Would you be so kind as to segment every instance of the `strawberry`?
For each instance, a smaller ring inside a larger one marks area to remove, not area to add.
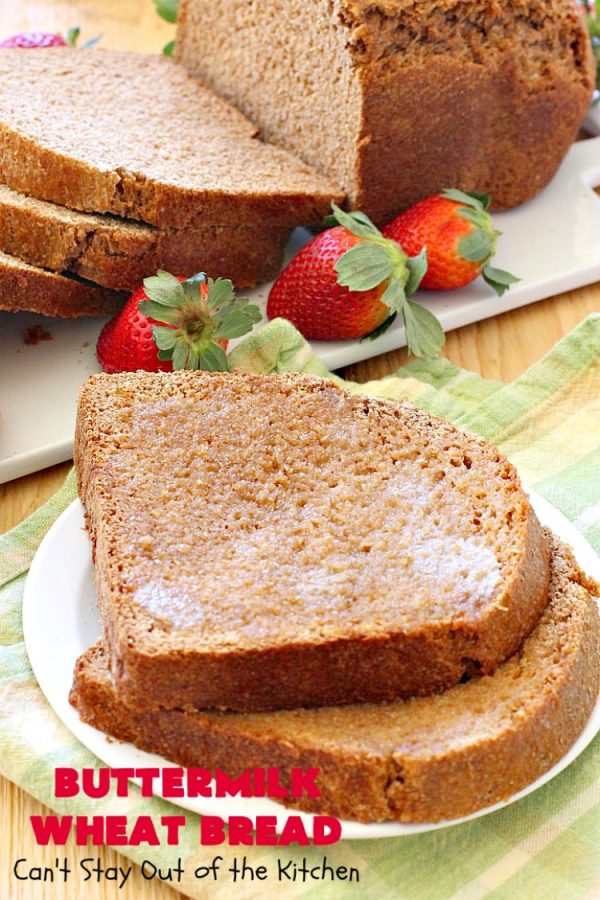
[[[29,33],[22,33],[6,39],[0,42],[0,48],[10,48],[29,49],[55,47],[58,46],[64,47],[68,44],[60,34],[37,32],[31,32]]]
[[[231,281],[224,279],[213,280],[200,273],[189,278],[177,277],[160,270],[156,276],[144,279],[142,288],[133,293],[122,310],[104,326],[97,343],[97,357],[104,370],[110,373],[143,369],[147,371],[171,371],[175,369],[204,369],[210,371],[228,371],[227,349],[229,340],[246,334],[261,317],[260,311],[245,299],[235,297]]]
[[[80,34],[80,28],[75,27],[69,29],[67,33],[67,39],[63,38],[61,34],[55,33],[35,32],[21,33],[6,39],[0,42],[0,48],[5,49],[34,49],[54,47],[64,47],[68,46],[75,47]],[[83,46],[85,48],[91,47],[100,40],[100,36],[86,42]]]
[[[488,195],[468,194],[458,190],[446,190],[442,194],[429,197],[415,204],[398,216],[381,230],[385,236],[401,243],[408,254],[416,254],[427,248],[428,269],[421,283],[421,287],[433,290],[449,290],[465,286],[482,274],[485,280],[500,296],[518,279],[508,273],[490,266],[489,261],[496,251],[497,232],[487,211],[491,200]]]
[[[443,331],[437,319],[427,310],[410,299],[417,288],[427,267],[426,253],[422,252],[410,258],[396,241],[385,238],[367,216],[360,212],[346,213],[333,204],[334,213],[326,222],[335,226],[315,237],[305,245],[276,280],[269,294],[267,310],[269,318],[282,317],[291,321],[306,338],[325,340],[371,338],[379,336],[391,325],[400,311],[403,315],[409,349],[417,356],[437,355],[444,343]]]

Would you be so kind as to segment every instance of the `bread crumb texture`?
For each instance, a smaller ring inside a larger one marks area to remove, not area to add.
[[[320,222],[332,200],[344,197],[337,186],[285,151],[262,143],[253,124],[171,60],[158,55],[98,49],[88,52],[54,48],[33,53],[15,50],[10,59],[0,57],[0,76],[5,84],[18,84],[18,89],[0,91],[0,176],[9,187],[35,197],[84,211],[107,212],[168,228],[231,224],[294,226]]]
[[[81,395],[75,458],[96,559],[97,582],[107,641],[114,656],[114,671],[131,703],[249,708],[390,698],[440,689],[458,681],[468,670],[492,671],[534,627],[546,601],[549,572],[549,548],[512,466],[490,445],[410,406],[347,395],[325,380],[299,375],[265,376],[176,373],[168,376],[141,374],[91,377]]]

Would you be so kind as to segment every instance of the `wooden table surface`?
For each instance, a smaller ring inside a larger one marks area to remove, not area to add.
[[[484,376],[509,382],[549,350],[553,344],[590,313],[600,311],[600,284],[556,297],[450,333],[447,340],[446,355],[452,362],[479,372]],[[172,37],[173,29],[155,15],[152,0],[39,0],[17,3],[12,0],[0,0],[0,38],[23,30],[66,31],[71,25],[81,25],[84,40],[102,32],[102,43],[105,47],[157,51]],[[52,864],[56,856],[67,856],[71,864],[89,853],[71,842],[64,848],[38,848],[32,837],[28,816],[46,811],[42,805],[4,779],[0,779],[0,898],[48,900],[71,900],[75,895],[70,885],[27,883],[16,884],[10,874],[15,858],[26,857],[42,865]],[[7,484],[0,486],[0,533],[18,523],[48,498],[61,484],[71,465],[66,463]],[[170,889],[137,878],[120,892],[113,883],[86,884],[85,898],[105,900],[119,896],[147,900],[167,900],[181,895]],[[345,373],[348,377],[361,382],[391,373],[406,360],[405,351],[396,351],[349,367]],[[101,858],[105,865],[117,865],[121,859],[115,852],[93,847],[89,854]]]

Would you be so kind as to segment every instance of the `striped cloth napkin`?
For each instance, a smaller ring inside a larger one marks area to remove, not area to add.
[[[600,896],[600,742],[598,738],[569,769],[531,796],[502,811],[457,827],[401,838],[345,842],[323,849],[198,847],[196,818],[188,813],[188,825],[179,848],[124,849],[136,863],[148,859],[165,868],[181,858],[186,874],[177,888],[192,897],[228,898],[236,889],[247,898],[268,896],[414,898],[461,898],[575,898]],[[487,381],[441,360],[427,363],[414,361],[390,377],[363,385],[344,383],[349,390],[413,402],[493,441],[515,463],[525,482],[562,511],[600,552],[600,315],[593,315],[562,340],[547,356],[510,385]],[[177,814],[177,809],[158,799],[143,800],[134,787],[129,798],[57,800],[52,796],[53,768],[58,765],[81,767],[101,764],[60,723],[45,701],[30,670],[21,629],[21,602],[26,571],[45,531],[76,495],[72,473],[61,490],[42,508],[0,540],[0,772],[58,812],[71,815],[142,814]],[[276,320],[250,336],[234,352],[234,363],[241,369],[260,372],[297,370],[324,375],[329,374],[298,333],[286,323]],[[278,858],[318,866],[326,855],[329,865],[358,868],[361,882],[354,885],[337,881],[273,882]],[[217,853],[224,857],[222,869],[244,854],[252,865],[266,865],[271,880],[233,884],[223,876],[218,882],[196,881],[193,869],[210,862]]]

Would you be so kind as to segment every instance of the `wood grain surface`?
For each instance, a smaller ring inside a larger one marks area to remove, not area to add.
[[[454,363],[479,372],[486,377],[509,381],[542,356],[563,336],[591,312],[600,312],[600,284],[559,296],[450,333],[447,338],[446,355]],[[112,900],[116,897],[144,900],[167,900],[181,895],[166,886],[144,881],[139,875],[119,891],[113,882],[85,883],[85,893],[74,890],[73,884],[17,882],[11,877],[12,864],[19,856],[39,865],[53,865],[55,857],[67,857],[72,866],[85,856],[98,857],[106,867],[125,863],[118,854],[103,848],[77,848],[72,841],[63,848],[39,848],[32,837],[28,816],[46,811],[40,803],[4,779],[0,779],[0,900],[68,900],[82,896],[91,900]],[[23,30],[66,31],[71,25],[80,25],[84,40],[101,33],[104,47],[158,51],[173,35],[172,27],[161,21],[154,11],[152,0],[38,0],[31,2],[0,1],[0,38]],[[48,498],[61,484],[69,469],[69,463],[0,486],[0,533],[18,523]],[[361,382],[388,374],[404,363],[407,354],[402,349],[349,367],[343,373],[349,378]]]

